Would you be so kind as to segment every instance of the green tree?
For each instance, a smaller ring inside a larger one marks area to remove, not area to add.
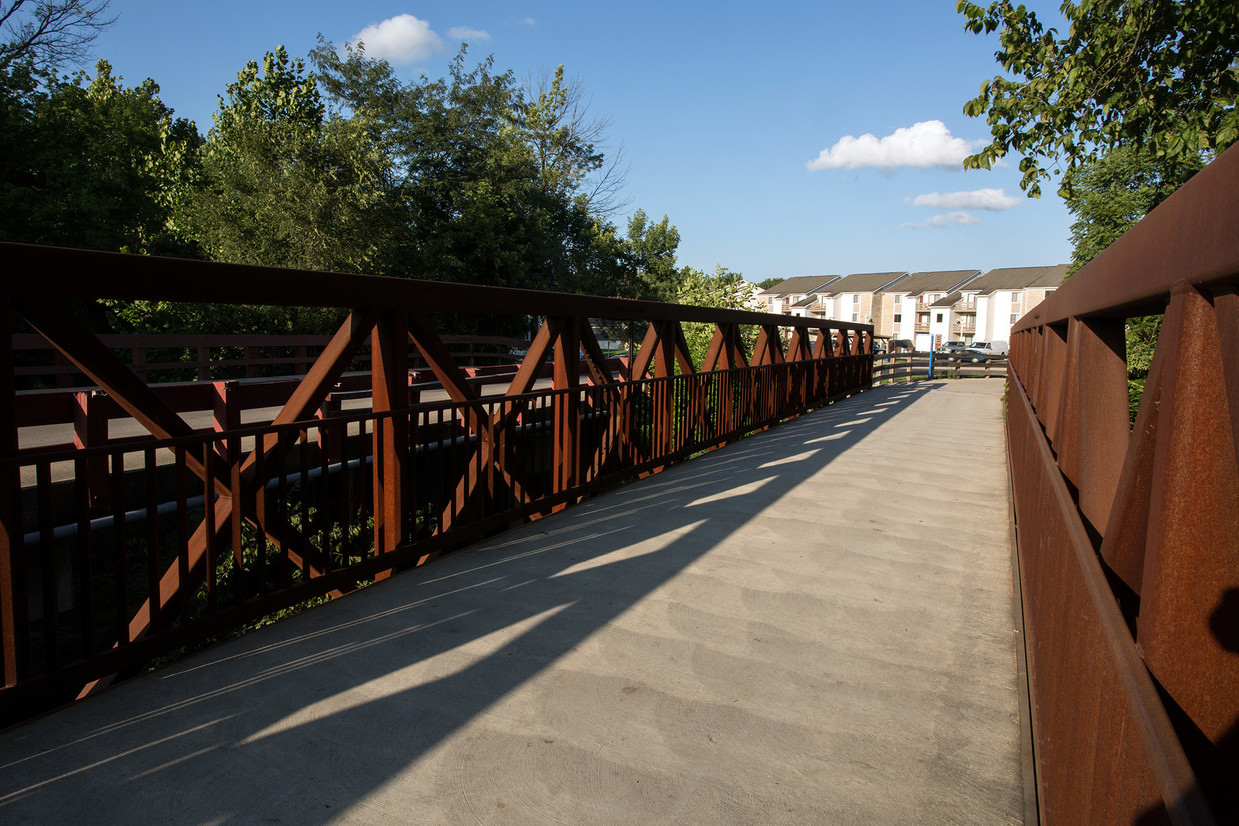
[[[372,144],[363,118],[329,118],[315,82],[300,59],[290,60],[283,46],[265,56],[262,67],[252,60],[228,87],[203,150],[201,184],[185,199],[178,218],[212,260],[318,270],[372,272],[379,269],[388,227],[382,219],[387,188],[387,169],[381,154]]]
[[[0,239],[113,251],[192,255],[193,249],[170,222],[173,204],[186,187],[199,139],[193,123],[178,118],[158,99],[159,86],[149,79],[136,87],[125,88],[106,61],[100,61],[90,83],[83,72],[71,78],[53,78],[40,88],[28,67],[17,67],[0,75]]]
[[[771,288],[783,282],[785,279],[781,277],[771,277],[758,282],[756,286],[763,290]]]
[[[992,142],[964,161],[965,168],[988,168],[1011,151],[1021,153],[1022,188],[1033,197],[1040,195],[1040,182],[1051,178],[1051,168],[1062,173],[1062,192],[1069,195],[1081,166],[1113,147],[1139,145],[1172,164],[1189,164],[1203,152],[1217,152],[1239,139],[1239,71],[1239,0],[1068,0],[1060,7],[1070,26],[1064,38],[1053,28],[1045,28],[1033,12],[1008,0],[997,0],[986,6],[960,0],[956,9],[966,17],[965,27],[974,34],[999,32],[1000,48],[995,57],[1006,73],[983,82],[979,95],[963,107],[969,116],[986,116],[991,129]]]
[[[676,255],[680,239],[678,231],[665,214],[657,224],[651,221],[643,210],[638,209],[628,221],[627,246],[639,288],[638,298],[668,302],[678,299],[685,273],[676,268]]]
[[[751,285],[738,273],[731,271],[719,265],[712,276],[687,266],[680,271],[676,298],[677,303],[702,307],[751,310],[755,308],[749,303],[752,295]],[[686,343],[695,366],[700,368],[716,328],[713,324],[693,322],[682,323]]]
[[[1129,229],[1202,167],[1199,157],[1189,157],[1180,162],[1156,157],[1151,149],[1123,145],[1098,158],[1084,163],[1076,174],[1072,193],[1065,202],[1074,219],[1070,230],[1073,249],[1069,275],[1081,268]]]
[[[311,56],[325,91],[338,108],[366,118],[391,170],[392,192],[399,214],[399,252],[389,274],[472,283],[635,297],[642,293],[627,246],[583,190],[583,183],[597,168],[602,155],[574,123],[573,89],[562,82],[562,73],[537,95],[527,99],[510,72],[496,73],[490,58],[467,70],[464,49],[453,59],[446,78],[400,82],[387,62],[366,57],[364,44],[339,50],[322,39]]]
[[[592,116],[586,91],[580,79],[565,80],[562,63],[552,73],[544,72],[533,82],[521,109],[521,128],[526,142],[532,151],[540,185],[544,190],[582,201],[591,214],[610,216],[625,204],[618,196],[625,184],[625,171],[622,167],[622,150],[609,159],[601,149],[611,124],[609,118]]]

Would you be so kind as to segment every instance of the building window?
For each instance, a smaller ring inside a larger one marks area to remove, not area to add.
[[[852,303],[854,307],[858,307],[860,304],[861,295],[855,293],[852,297]]]
[[[1020,303],[1022,294],[1019,292],[1013,292],[1011,295],[1011,302],[1014,307]]]
[[[936,322],[939,323],[943,322],[943,313],[937,313],[936,316]]]
[[[893,317],[893,322],[896,324],[900,324],[902,320],[902,313],[895,313]]]
[[[859,320],[859,314],[857,313],[853,313],[851,318],[852,322],[858,322]]]
[[[1014,324],[1018,321],[1020,317],[1020,313],[1012,313],[1010,316],[1010,324]]]

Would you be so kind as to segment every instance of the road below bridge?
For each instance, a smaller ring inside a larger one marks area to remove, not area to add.
[[[1020,823],[1024,810],[1001,380],[974,379],[879,387],[227,644],[0,735],[0,820],[6,823],[101,822],[250,823]]]

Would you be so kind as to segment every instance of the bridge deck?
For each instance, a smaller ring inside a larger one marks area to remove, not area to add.
[[[1023,814],[1001,381],[963,380],[879,388],[372,588],[224,645],[0,736],[0,820],[5,822],[598,823],[780,823],[1019,822]]]

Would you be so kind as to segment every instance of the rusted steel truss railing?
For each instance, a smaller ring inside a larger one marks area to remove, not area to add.
[[[0,243],[0,440],[0,704],[5,722],[67,700],[178,649],[303,602],[347,591],[515,522],[548,514],[608,485],[653,471],[871,385],[871,326],[643,302],[406,280],[232,266]],[[348,318],[268,422],[199,431],[64,307],[72,301],[100,298],[349,307]],[[13,320],[36,331],[151,435],[71,449],[21,450],[14,398]],[[502,395],[482,395],[429,319],[438,312],[525,317],[539,329]],[[369,408],[315,418],[361,347],[370,348]],[[591,319],[607,319],[643,333],[624,378],[616,375],[596,340]],[[710,324],[714,335],[701,365],[692,362],[682,323]],[[417,354],[439,382],[437,397],[411,382],[411,352]]]
[[[1020,322],[1012,333],[1008,427],[1032,699],[1039,800],[1043,821],[1056,823],[1237,822],[1239,812],[1239,371],[1239,147],[1222,155]],[[1134,427],[1129,426],[1125,319],[1165,313]]]

